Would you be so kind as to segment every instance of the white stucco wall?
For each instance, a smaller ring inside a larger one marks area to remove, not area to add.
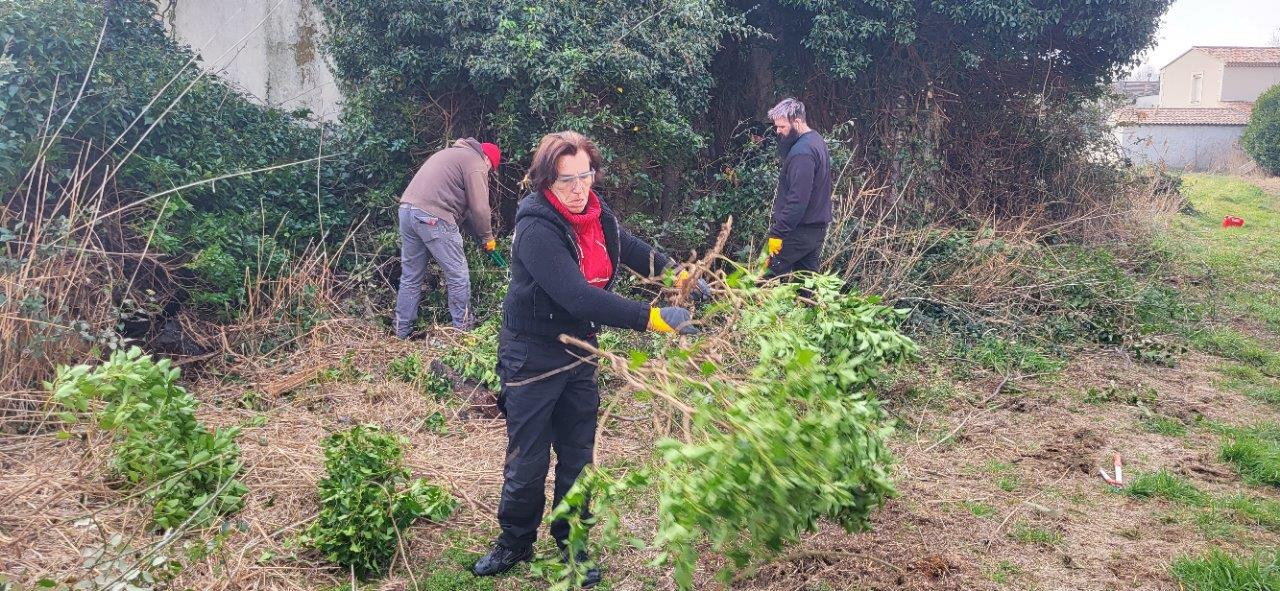
[[[157,0],[171,33],[180,41],[189,45],[203,56],[204,66],[214,70],[269,105],[290,110],[302,107],[310,109],[316,116],[329,120],[337,119],[341,97],[334,78],[318,47],[324,19],[312,0]]]
[[[1258,96],[1273,86],[1280,83],[1280,66],[1239,66],[1227,65],[1224,71],[1222,94],[1222,101],[1255,101]]]
[[[1117,127],[1115,131],[1117,139],[1125,155],[1138,164],[1161,164],[1175,170],[1210,171],[1223,171],[1234,163],[1241,162],[1243,155],[1238,142],[1244,126],[1210,125],[1128,125]]]
[[[1219,107],[1222,99],[1223,63],[1194,48],[1175,60],[1161,70],[1161,90],[1159,102],[1160,107],[1176,108],[1199,107]],[[1192,102],[1192,93],[1193,77],[1196,73],[1202,75],[1202,85],[1201,102]]]

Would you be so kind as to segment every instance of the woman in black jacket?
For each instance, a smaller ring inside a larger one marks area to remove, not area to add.
[[[484,576],[505,572],[520,562],[530,560],[545,504],[544,488],[553,447],[557,455],[553,506],[559,503],[586,465],[592,462],[600,398],[594,363],[584,360],[588,352],[559,342],[559,335],[566,334],[594,344],[599,327],[608,326],[682,334],[695,332],[688,310],[678,307],[652,308],[647,304],[625,298],[611,292],[621,264],[649,277],[659,276],[670,264],[669,259],[627,231],[591,188],[601,163],[598,150],[591,140],[573,131],[545,135],[534,156],[528,179],[535,191],[519,202],[510,264],[512,280],[503,304],[503,324],[499,337],[497,373],[504,383],[497,402],[507,421],[508,446],[498,518],[502,531],[492,551],[477,561],[472,572]],[[564,553],[569,526],[563,520],[551,524],[551,532]],[[589,587],[599,581],[599,569],[591,568],[584,583]],[[693,293],[704,297],[709,293],[704,282]],[[581,554],[574,559],[584,563],[588,558]]]

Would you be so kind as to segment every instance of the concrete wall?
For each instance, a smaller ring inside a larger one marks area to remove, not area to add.
[[[1143,96],[1135,98],[1133,106],[1140,108],[1151,108],[1159,106],[1159,95],[1151,95],[1147,96]]]
[[[1280,83],[1280,66],[1237,66],[1227,65],[1224,71],[1222,94],[1222,101],[1255,101],[1258,96],[1273,86]]]
[[[1244,126],[1204,125],[1130,125],[1117,127],[1115,133],[1125,155],[1137,164],[1162,164],[1173,170],[1212,171],[1226,171],[1246,161],[1238,142]]]
[[[1171,108],[1204,107],[1220,107],[1222,98],[1223,74],[1223,63],[1197,50],[1192,49],[1161,70],[1161,89],[1159,106]],[[1195,74],[1203,75],[1201,101],[1197,103],[1192,101],[1193,78]]]
[[[311,0],[157,0],[171,33],[181,42],[188,44],[203,56],[204,66],[214,70],[269,105],[290,110],[304,106],[323,119],[332,120],[338,117],[341,97],[334,78],[317,45],[323,26],[323,17]]]

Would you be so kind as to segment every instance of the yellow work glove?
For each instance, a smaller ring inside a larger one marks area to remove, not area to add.
[[[672,306],[660,308],[651,308],[647,327],[649,331],[668,333],[678,333],[683,335],[696,334],[700,331],[691,322],[691,314],[686,308]]]
[[[782,238],[769,237],[767,243],[767,251],[770,256],[776,256],[780,251],[782,247]]]
[[[698,279],[696,285],[690,290],[689,295],[692,300],[696,302],[701,302],[705,301],[711,297],[710,285],[704,279]],[[678,289],[683,289],[690,277],[689,271],[681,271],[676,277],[675,284]]]

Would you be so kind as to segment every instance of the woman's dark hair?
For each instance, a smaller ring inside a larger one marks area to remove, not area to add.
[[[582,134],[570,130],[544,135],[533,156],[532,163],[525,179],[533,191],[542,192],[549,189],[558,176],[557,163],[561,157],[575,155],[582,151],[588,155],[592,169],[597,171],[596,179],[600,179],[601,161],[600,153],[594,142]]]

